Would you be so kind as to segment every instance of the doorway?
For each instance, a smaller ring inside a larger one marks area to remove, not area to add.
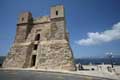
[[[36,55],[32,55],[31,67],[34,67],[36,62]]]

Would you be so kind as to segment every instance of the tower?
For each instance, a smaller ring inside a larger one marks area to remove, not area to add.
[[[56,6],[52,6],[51,8],[50,15],[51,23],[52,27],[51,27],[53,31],[52,32],[53,34],[51,35],[53,35],[55,39],[60,39],[58,40],[63,39],[65,39],[66,35],[66,31],[65,28],[66,30],[65,19],[64,10],[64,6],[62,5],[58,5]],[[55,33],[55,31],[56,31],[56,32]]]
[[[52,6],[50,12],[51,13],[50,16],[50,30],[51,28],[50,34],[51,36],[49,40],[46,40],[42,41],[41,39],[40,45],[39,43],[38,49],[36,68],[41,69],[41,68],[44,69],[55,69],[59,70],[57,69],[68,70],[75,70],[75,67],[73,58],[73,54],[69,44],[68,38],[66,30],[65,20],[64,11],[64,7],[62,5],[58,5],[56,6]]]
[[[29,33],[30,33],[32,26],[32,14],[29,12],[25,12],[21,13],[18,19],[17,27],[16,32],[16,34],[14,42],[9,52],[8,53],[8,54],[3,64],[3,67],[6,68],[21,68],[28,67],[29,65],[30,60],[29,62],[29,60],[32,48],[32,45],[27,43],[26,44],[26,40],[27,38]]]
[[[16,33],[15,42],[16,43],[26,42],[25,41],[31,29],[32,25],[32,14],[29,12],[23,12],[25,13],[21,13],[18,19],[17,29]]]
[[[15,40],[3,64],[4,69],[5,68],[28,68],[43,69],[47,69],[66,70],[75,70],[74,60],[73,58],[73,54],[69,44],[69,42],[66,30],[66,25],[65,20],[64,9],[63,5],[55,5],[57,6],[52,6],[50,10],[50,15],[48,16],[44,16],[36,18],[32,18],[32,14],[29,12],[25,12],[21,14],[20,14],[17,25],[16,35]]]

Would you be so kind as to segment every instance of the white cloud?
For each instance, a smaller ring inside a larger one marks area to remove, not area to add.
[[[90,32],[87,34],[88,38],[84,39],[83,39],[76,41],[77,44],[86,46],[89,45],[93,45],[102,43],[106,42],[110,42],[111,41],[120,39],[120,22],[118,23],[114,25],[113,25],[111,30],[105,30],[105,31],[100,33],[98,32]]]

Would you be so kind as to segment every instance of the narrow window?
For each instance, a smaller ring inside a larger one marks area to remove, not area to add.
[[[37,34],[35,38],[35,42],[36,41],[40,40],[40,34]]]
[[[24,21],[24,18],[20,19],[23,21]]]
[[[36,43],[34,46],[34,50],[37,50],[38,45]]]
[[[32,64],[31,62],[31,67],[35,66],[36,59],[36,55],[32,55],[32,62],[31,60]]]
[[[56,15],[58,15],[58,11],[56,11]]]

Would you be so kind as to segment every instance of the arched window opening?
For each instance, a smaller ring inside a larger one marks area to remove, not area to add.
[[[37,34],[35,38],[35,42],[36,41],[40,40],[40,34]]]

